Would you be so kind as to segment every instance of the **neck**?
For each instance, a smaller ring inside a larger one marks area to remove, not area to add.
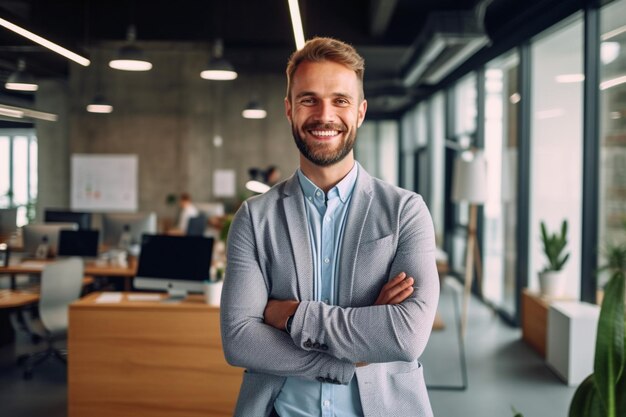
[[[353,167],[355,162],[354,159],[353,152],[350,152],[343,160],[333,165],[324,167],[316,165],[300,154],[300,168],[306,177],[310,180],[317,186],[325,192],[327,192],[331,189],[347,175]]]

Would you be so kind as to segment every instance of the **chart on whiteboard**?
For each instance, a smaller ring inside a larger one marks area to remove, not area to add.
[[[101,211],[136,211],[138,199],[137,185],[138,169],[138,160],[137,155],[127,155],[73,154],[72,159],[72,184],[71,209],[76,210]]]

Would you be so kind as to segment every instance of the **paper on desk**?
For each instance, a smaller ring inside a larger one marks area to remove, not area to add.
[[[44,261],[25,261],[18,265],[25,268],[40,269],[44,270],[44,268],[48,263]]]
[[[122,293],[116,292],[103,292],[96,298],[95,302],[98,303],[120,303],[122,299]]]
[[[157,301],[161,300],[161,295],[159,294],[127,294],[127,300],[132,301]]]

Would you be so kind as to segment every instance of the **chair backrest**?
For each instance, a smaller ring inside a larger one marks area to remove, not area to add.
[[[206,214],[201,211],[198,215],[189,219],[186,232],[186,235],[191,236],[203,236],[207,227],[208,218]]]
[[[68,325],[68,307],[70,303],[79,298],[82,290],[82,283],[84,268],[83,261],[77,257],[71,258],[51,263],[45,266],[41,276],[40,294],[39,311],[41,320],[46,329],[53,334],[66,332]]]

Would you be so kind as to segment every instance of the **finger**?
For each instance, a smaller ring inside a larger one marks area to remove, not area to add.
[[[390,288],[396,285],[401,282],[406,277],[406,273],[404,272],[400,272],[400,273],[387,282],[383,287],[383,289],[388,288]]]
[[[385,297],[388,301],[394,297],[399,293],[404,290],[408,287],[412,286],[415,280],[411,277],[409,277],[396,284],[396,285],[392,287],[387,289],[385,293]]]
[[[413,288],[412,286],[405,289],[390,300],[387,304],[399,304],[408,298],[414,291],[414,286]]]

